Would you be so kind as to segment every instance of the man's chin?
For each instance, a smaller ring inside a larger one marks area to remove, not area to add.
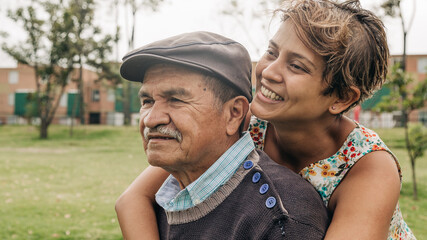
[[[166,155],[160,155],[156,153],[154,153],[146,152],[147,158],[148,163],[152,166],[159,167],[163,167],[168,164],[168,160],[163,158]]]

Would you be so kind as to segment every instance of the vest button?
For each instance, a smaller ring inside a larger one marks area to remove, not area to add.
[[[260,187],[259,192],[260,194],[264,194],[268,191],[269,187],[270,186],[266,183],[267,184],[264,184]]]
[[[244,169],[248,170],[249,169],[253,167],[253,162],[249,160],[248,160],[246,161],[245,161],[243,165]]]
[[[258,172],[254,173],[254,174],[252,178],[252,182],[254,183],[258,183],[261,177],[261,174]]]
[[[267,198],[266,202],[265,203],[267,208],[271,209],[272,208],[276,205],[276,198],[271,196],[272,197]]]

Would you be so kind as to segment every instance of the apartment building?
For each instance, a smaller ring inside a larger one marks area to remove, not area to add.
[[[27,124],[28,108],[30,104],[29,95],[35,92],[36,87],[34,71],[31,67],[19,63],[16,67],[8,68],[0,68],[0,124]],[[116,112],[116,103],[115,90],[103,81],[97,81],[98,77],[96,73],[84,68],[83,72],[85,113],[85,122],[91,124],[104,124],[119,125],[123,123],[123,119],[122,114]],[[78,92],[76,83],[70,79],[64,93],[59,101],[59,106],[53,120],[53,124],[70,124],[73,118],[77,125],[78,121],[79,112],[74,101],[77,97]],[[37,122],[37,117],[32,120]],[[76,70],[73,74],[77,74]]]
[[[0,124],[27,124],[26,114],[28,111],[28,96],[35,91],[34,69],[25,65],[18,64],[17,67],[7,68],[0,68]],[[84,89],[85,115],[85,122],[91,124],[123,125],[124,120],[123,111],[123,105],[121,101],[122,91],[120,87],[114,88],[107,83],[100,81],[96,81],[98,77],[96,73],[85,68],[83,73]],[[399,117],[399,112],[379,114],[373,113],[369,110],[373,107],[380,101],[382,96],[389,94],[389,90],[385,88],[379,91],[371,98],[367,100],[361,105],[360,112],[351,111],[347,114],[353,118],[357,118],[361,123],[369,127],[393,127],[397,125]],[[70,124],[73,118],[77,125],[79,122],[78,118],[79,114],[78,109],[74,108],[78,92],[76,84],[70,81],[62,97],[53,122],[55,124]],[[416,81],[420,81],[427,78],[427,54],[425,55],[408,55],[407,60],[407,68],[408,72],[412,73]],[[138,119],[139,101],[137,95],[139,84],[133,84],[130,98],[132,115],[131,124],[136,126]],[[410,116],[410,121],[421,121],[427,125],[427,107],[414,112]],[[393,55],[389,63],[393,64],[403,58],[398,55]],[[252,77],[253,93],[255,90],[255,71],[252,71]],[[251,64],[255,67],[256,61]]]

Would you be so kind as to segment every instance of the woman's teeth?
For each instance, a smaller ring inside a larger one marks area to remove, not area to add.
[[[284,99],[275,93],[267,89],[263,86],[261,86],[261,91],[264,96],[272,100],[280,101],[284,100]]]

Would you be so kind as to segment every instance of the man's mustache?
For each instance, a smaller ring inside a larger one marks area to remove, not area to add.
[[[159,125],[154,128],[150,128],[146,127],[144,129],[144,133],[143,133],[145,141],[146,140],[148,140],[148,134],[151,133],[158,133],[164,135],[166,135],[177,140],[179,142],[183,141],[182,140],[182,134],[176,129],[171,128],[164,125]]]

